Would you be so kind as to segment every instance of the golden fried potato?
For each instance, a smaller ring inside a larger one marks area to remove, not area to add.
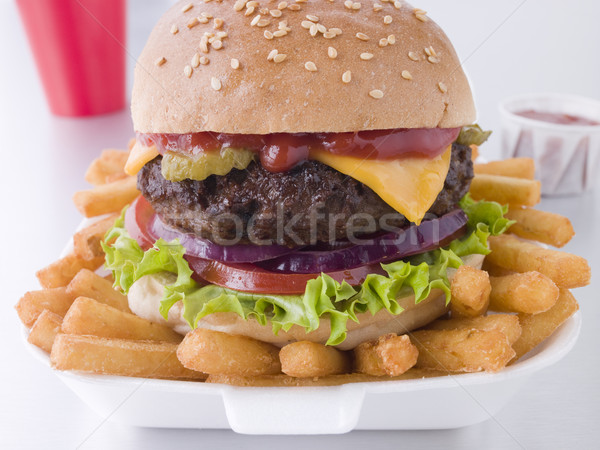
[[[362,343],[354,349],[355,365],[356,372],[377,376],[398,376],[406,372],[416,364],[418,356],[418,350],[411,342],[407,335],[385,334],[375,341],[367,342]]]
[[[491,289],[488,272],[466,265],[459,267],[451,283],[451,299],[450,308],[453,317],[474,317],[485,314],[488,308],[490,293]]]
[[[517,273],[500,277],[491,277],[490,280],[492,288],[490,299],[490,309],[494,311],[505,312],[512,312],[533,314],[537,314],[548,310],[556,303],[559,293],[559,289],[551,279],[538,272],[526,272],[524,273]]]
[[[54,288],[27,292],[19,301],[15,307],[20,318],[24,325],[31,328],[44,310],[47,310],[60,316],[64,317],[76,297],[68,292],[65,287]]]
[[[62,317],[45,309],[38,317],[33,326],[28,337],[28,342],[38,347],[48,353],[50,354],[56,335],[61,331]]]
[[[345,373],[350,372],[351,365],[350,360],[347,354],[330,346],[308,341],[301,341],[288,344],[282,348],[279,355],[282,371],[286,374],[290,376],[302,378],[309,377],[318,377]]]

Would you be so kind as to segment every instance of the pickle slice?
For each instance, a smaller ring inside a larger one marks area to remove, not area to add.
[[[168,152],[163,155],[161,171],[164,178],[171,181],[177,182],[187,179],[191,179],[201,181],[212,175],[225,175],[233,169],[245,169],[255,157],[255,153],[249,150],[244,149],[224,148],[219,151],[204,152],[198,155],[190,156],[172,152]]]

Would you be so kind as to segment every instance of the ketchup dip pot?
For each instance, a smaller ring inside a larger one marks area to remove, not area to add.
[[[524,94],[506,99],[499,104],[502,123],[502,158],[529,157],[534,159],[536,166],[536,178],[542,181],[542,194],[547,195],[568,195],[579,194],[592,189],[600,173],[600,101],[578,96],[553,93],[542,93],[538,94]]]

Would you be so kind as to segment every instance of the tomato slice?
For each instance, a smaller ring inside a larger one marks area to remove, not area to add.
[[[145,251],[152,247],[155,241],[151,236],[148,229],[151,219],[155,213],[151,205],[141,194],[131,205],[127,210],[125,214],[125,227],[132,238],[136,240],[142,249]]]
[[[306,284],[309,280],[317,278],[321,274],[283,274],[271,272],[248,263],[244,264],[227,264],[195,257],[187,256],[185,257],[194,273],[193,278],[199,282],[206,282],[241,292],[272,294],[301,294],[305,292]],[[354,286],[361,285],[369,273],[386,274],[379,264],[374,264],[337,272],[327,273],[334,279],[339,282],[345,281],[349,284]]]

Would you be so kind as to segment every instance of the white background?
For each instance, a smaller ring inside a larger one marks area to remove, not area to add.
[[[55,259],[81,218],[69,200],[75,190],[86,188],[82,172],[103,147],[123,147],[132,133],[128,111],[92,119],[58,119],[48,113],[30,52],[13,1],[0,0],[0,143],[1,147],[0,278],[0,332],[2,359],[0,367],[0,448],[237,448],[286,448],[326,447],[331,449],[360,447],[381,448],[597,448],[600,437],[600,393],[598,352],[600,308],[594,286],[576,291],[582,307],[584,326],[579,343],[564,361],[532,378],[526,387],[495,420],[461,430],[418,432],[356,432],[342,436],[291,438],[238,436],[230,432],[132,429],[106,422],[90,410],[47,369],[31,358],[20,341],[20,325],[12,307],[24,291],[37,288],[34,271]],[[600,1],[529,0],[477,1],[422,0],[416,5],[426,10],[449,34],[463,60],[475,87],[481,125],[498,130],[497,101],[515,93],[549,91],[576,93],[600,99]],[[544,200],[542,207],[571,216],[579,233],[566,250],[589,257],[593,270],[600,268],[597,254],[600,244],[596,231],[600,218],[598,193],[573,198]],[[170,2],[165,0],[131,0],[128,54],[138,55],[153,24]],[[498,134],[485,147],[489,159],[500,153]]]

